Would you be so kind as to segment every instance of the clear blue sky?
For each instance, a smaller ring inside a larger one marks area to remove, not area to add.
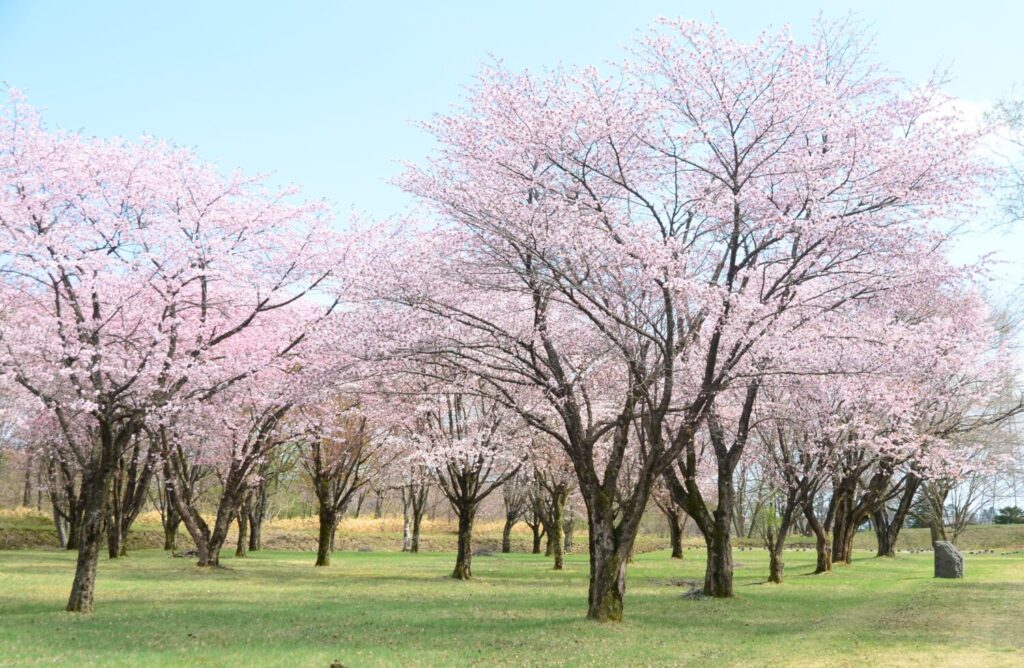
[[[949,65],[953,78],[950,92],[976,103],[990,103],[1024,80],[1024,2],[987,0],[815,2],[592,0],[586,1],[420,2],[75,2],[0,0],[0,79],[26,91],[53,124],[103,136],[153,134],[193,148],[222,167],[274,173],[277,180],[300,184],[308,195],[329,197],[343,211],[353,207],[380,216],[405,208],[406,198],[386,182],[400,170],[395,161],[420,158],[430,149],[428,139],[409,123],[443,111],[457,100],[477,68],[493,54],[515,67],[590,64],[620,56],[620,47],[660,15],[707,19],[712,11],[731,33],[750,37],[767,26],[788,23],[803,32],[820,9],[837,18],[853,9],[875,33],[877,56],[891,68],[913,79],[923,79],[938,65]],[[990,234],[968,247],[1000,246],[1006,260],[1024,260],[1024,233],[992,241]],[[1010,271],[1024,277],[1024,262]]]

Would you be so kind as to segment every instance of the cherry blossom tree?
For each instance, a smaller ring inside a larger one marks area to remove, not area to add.
[[[301,434],[297,439],[301,463],[309,477],[318,503],[319,531],[316,566],[328,566],[338,523],[356,494],[373,478],[381,475],[379,458],[387,437],[386,430],[371,424],[359,404],[343,397],[320,397],[320,401],[309,402],[292,415],[292,420],[299,423]]]
[[[716,26],[666,20],[641,42],[619,76],[605,78],[592,70],[536,76],[492,68],[481,76],[464,109],[426,125],[440,146],[433,161],[410,170],[402,185],[433,208],[436,225],[426,236],[411,232],[372,249],[373,265],[359,266],[365,289],[355,298],[404,308],[385,344],[474,376],[533,428],[561,445],[573,465],[588,514],[591,566],[588,616],[600,620],[621,619],[628,556],[651,491],[671,466],[690,514],[702,515],[710,554],[706,592],[715,596],[731,596],[730,540],[732,476],[745,450],[753,404],[776,355],[812,333],[814,322],[859,301],[879,298],[919,279],[941,257],[942,239],[928,221],[954,217],[986,171],[971,151],[978,135],[961,124],[937,85],[907,86],[868,63],[856,35],[822,24],[809,42],[799,43],[785,30],[741,44]],[[699,441],[708,438],[717,466],[717,510],[711,511],[696,483]],[[623,485],[627,452],[639,453]]]
[[[38,408],[53,413],[82,473],[82,521],[79,530],[79,555],[68,611],[92,611],[96,564],[112,478],[120,459],[146,425],[159,425],[190,402],[201,401],[251,375],[300,341],[309,323],[292,315],[273,336],[235,346],[243,331],[271,319],[329,278],[324,255],[329,246],[321,205],[290,204],[291,192],[269,193],[260,178],[221,174],[189,152],[150,138],[137,143],[89,138],[79,134],[48,130],[16,92],[0,117],[0,271],[5,279],[0,286],[0,366],[7,377],[36,399]]]
[[[472,531],[479,505],[489,496],[517,473],[522,465],[522,428],[515,415],[504,409],[501,404],[487,398],[464,393],[453,386],[425,392],[416,408],[415,428],[408,438],[415,444],[410,456],[433,473],[439,488],[458,517],[458,552],[452,578],[468,581],[472,576]]]

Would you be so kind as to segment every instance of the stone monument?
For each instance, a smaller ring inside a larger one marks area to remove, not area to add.
[[[952,543],[945,541],[936,541],[934,544],[934,557],[935,569],[934,573],[936,578],[963,578],[963,556]]]

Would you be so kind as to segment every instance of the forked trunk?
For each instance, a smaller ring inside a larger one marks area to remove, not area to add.
[[[796,507],[795,498],[791,495],[787,499],[777,531],[769,531],[766,542],[770,555],[769,575],[768,582],[779,584],[783,583],[785,566],[783,557],[785,546],[785,542],[793,523],[793,516]]]
[[[852,563],[852,546],[855,533],[856,525],[855,521],[850,517],[837,515],[834,530],[832,550],[832,557],[834,562],[838,561],[847,564]]]
[[[875,528],[877,546],[876,557],[895,557],[895,551],[896,531],[892,530],[883,512],[877,511],[873,515],[873,521]]]
[[[809,503],[804,506],[804,514],[809,528],[816,538],[816,548],[817,558],[815,574],[831,572],[832,568],[832,557],[831,546],[832,542],[830,532],[826,530],[824,525],[818,519],[814,512],[812,505]]]
[[[532,525],[531,526],[533,542],[532,543],[532,554],[540,554],[541,550],[542,533],[540,524]]]

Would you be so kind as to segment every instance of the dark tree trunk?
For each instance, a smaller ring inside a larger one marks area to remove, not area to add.
[[[331,557],[332,547],[332,539],[339,517],[329,509],[322,508],[319,513],[319,528],[317,557],[315,566],[329,566]]]
[[[856,527],[856,521],[848,512],[838,513],[835,519],[832,550],[833,560],[847,564],[852,563],[852,548]]]
[[[825,525],[817,519],[813,506],[813,499],[808,499],[804,505],[804,515],[810,530],[816,538],[816,548],[817,558],[815,574],[831,572],[832,568],[831,536]]]
[[[575,518],[570,514],[564,523],[564,553],[571,553],[574,548],[574,538]]]
[[[456,564],[452,575],[453,579],[466,580],[471,579],[472,541],[472,532],[476,509],[475,505],[465,504],[458,507],[458,548]]]
[[[503,528],[501,550],[502,553],[511,553],[511,532],[515,522],[515,517],[511,514],[506,513],[505,523]]]
[[[177,547],[177,540],[178,530],[181,520],[178,518],[174,520],[165,522],[163,527],[164,531],[164,545],[163,549],[166,551],[174,551]]]
[[[250,509],[249,518],[248,551],[258,551],[262,549],[262,527],[264,515],[262,509],[258,512]]]
[[[553,570],[564,570],[564,535],[563,530],[564,512],[568,489],[563,486],[558,488],[553,492],[551,502],[551,527],[549,533],[549,545],[552,550],[554,560],[553,565]]]
[[[785,542],[793,523],[796,499],[791,496],[787,501],[782,513],[777,531],[769,531],[766,541],[770,556],[769,575],[768,581],[777,584],[782,584],[784,577],[784,556]]]
[[[733,564],[731,540],[733,496],[732,472],[720,463],[718,477],[718,503],[710,518],[701,528],[705,541],[707,553],[707,562],[703,593],[707,596],[718,598],[733,597]]]
[[[98,441],[94,447],[98,449],[82,477],[83,512],[78,535],[78,553],[75,576],[66,610],[70,612],[93,612],[97,565],[109,498],[109,491],[118,449],[130,435],[128,426],[115,436],[112,425],[101,420],[99,426]]]
[[[731,543],[731,533],[728,518],[728,512],[724,509],[716,509],[714,515],[715,519],[712,530],[705,537],[707,553],[707,562],[704,586],[704,595],[719,598],[727,598],[733,596],[733,567]]]
[[[666,513],[670,537],[671,553],[671,558],[678,559],[683,559],[683,528],[680,519],[680,513],[674,511],[670,514]]]
[[[198,565],[201,567],[215,567],[219,566],[219,557],[228,536],[230,526],[234,521],[236,512],[232,509],[223,508],[219,508],[213,529],[209,534],[207,541],[206,560],[200,558]],[[226,505],[222,498],[222,506]]]
[[[249,542],[248,548],[250,552],[262,550],[262,527],[267,517],[269,494],[267,478],[269,465],[266,461],[260,469],[261,480],[252,490],[248,506]]]
[[[588,500],[590,576],[587,617],[600,622],[621,621],[623,617],[627,562],[636,530],[617,531],[611,501],[601,494],[592,499]]]
[[[102,474],[90,480],[90,486],[85,503],[85,510],[79,534],[79,544],[75,575],[66,611],[89,613],[93,612],[96,574],[101,541],[102,541],[106,494],[105,486],[109,483],[109,478],[104,480]]]
[[[768,581],[777,584],[782,584],[784,577],[784,563],[782,549],[771,549],[770,554],[769,576]]]
[[[111,496],[106,524],[107,537],[108,541],[108,558],[115,559],[122,556],[124,537],[121,531],[123,524],[121,513],[121,500],[118,494],[120,485],[118,479],[118,472],[114,473],[112,485]]]
[[[410,549],[410,553],[415,554],[419,553],[420,547],[420,538],[421,532],[422,514],[414,516],[412,537]]]
[[[873,513],[877,542],[877,557],[895,557],[896,546],[899,534],[909,515],[913,505],[913,500],[922,482],[914,473],[908,473],[903,482],[904,486],[900,496],[899,502],[891,518],[888,515],[887,510],[883,504]]]
[[[82,516],[82,512],[72,512],[68,518],[68,536],[66,546],[66,550],[76,550],[79,548],[81,532]]]
[[[890,526],[885,513],[881,510],[876,510],[872,515],[872,519],[875,529],[877,546],[876,557],[895,557],[895,547],[896,531],[890,531]]]
[[[532,554],[541,554],[541,544],[545,533],[543,529],[537,525],[532,528],[533,539],[532,550]]]
[[[53,517],[54,523],[57,533],[59,546],[62,548],[66,548],[68,542],[67,523],[62,513],[58,511],[56,505],[53,506]]]
[[[241,558],[247,557],[248,537],[248,516],[247,512],[244,508],[238,515],[236,521],[238,529],[235,556]]]
[[[33,494],[32,476],[35,457],[31,452],[26,456],[24,464],[24,476],[23,483],[22,506],[27,507],[31,507]]]

